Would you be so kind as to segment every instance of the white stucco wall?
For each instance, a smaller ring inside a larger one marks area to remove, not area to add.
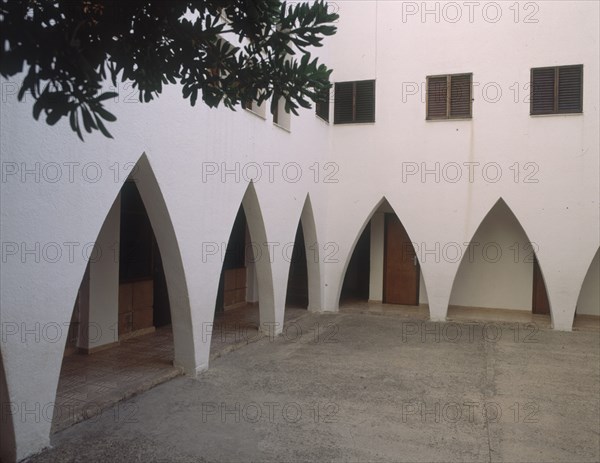
[[[262,319],[278,332],[282,326],[288,263],[280,251],[283,244],[292,242],[308,193],[312,197],[315,233],[320,237],[324,220],[321,179],[315,180],[315,172],[324,173],[321,161],[324,150],[315,150],[315,145],[326,146],[326,126],[310,112],[294,121],[294,130],[291,134],[250,113],[187,107],[176,88],[168,88],[158,102],[147,104],[113,102],[111,109],[120,119],[110,128],[115,140],[88,134],[85,144],[79,141],[64,121],[51,128],[32,120],[30,104],[17,104],[15,94],[3,95],[1,152],[5,176],[1,186],[3,247],[1,319],[3,330],[2,360],[6,369],[10,403],[23,404],[34,402],[45,406],[54,400],[66,334],[75,298],[88,260],[81,250],[95,240],[124,180],[144,152],[143,162],[136,179],[159,244],[171,299],[175,337],[176,362],[192,374],[207,369],[210,340],[202,337],[202,331],[212,319],[222,261],[220,253],[212,254],[213,246],[227,241],[235,215],[248,188],[250,177],[254,177],[255,204],[260,208],[261,215],[251,214],[262,227],[256,241],[269,244],[262,258],[270,274],[258,278],[260,299],[270,300],[269,306],[261,305]],[[47,446],[51,422],[18,412],[14,416],[18,459]],[[43,254],[47,243],[58,243],[63,257],[52,261]],[[66,327],[59,340],[44,339],[44,329],[56,325]],[[320,309],[320,300],[310,302],[314,311]],[[23,168],[34,171],[22,177]],[[260,288],[261,278],[266,281],[266,288]],[[62,177],[55,181],[57,167]]]
[[[448,244],[469,242],[483,219],[499,198],[503,198],[519,220],[528,238],[539,246],[537,253],[548,289],[554,327],[570,329],[580,286],[588,269],[590,252],[598,246],[598,104],[598,3],[575,2],[540,2],[535,23],[526,22],[523,13],[516,22],[509,4],[501,3],[502,19],[493,23],[492,11],[484,18],[480,9],[471,22],[465,8],[463,20],[453,23],[441,16],[437,23],[434,16],[409,16],[402,20],[402,9],[408,2],[340,1],[340,32],[332,40],[333,81],[376,79],[376,123],[330,127],[331,152],[340,164],[340,183],[328,186],[327,238],[339,240],[340,264],[326,267],[326,284],[333,289],[326,294],[326,308],[336,309],[345,267],[359,232],[382,196],[386,197],[414,241],[427,251],[421,267],[433,319],[444,319],[459,263],[444,258],[443,250]],[[531,67],[568,64],[584,64],[583,114],[536,117],[529,116],[528,89]],[[472,72],[475,85],[472,120],[425,121],[425,96],[420,86],[428,75]],[[474,170],[473,180],[469,178],[469,164]],[[457,164],[462,177],[455,181]]]

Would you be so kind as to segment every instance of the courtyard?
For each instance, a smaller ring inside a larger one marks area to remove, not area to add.
[[[600,459],[599,409],[600,371],[600,332],[595,324],[580,324],[571,332],[554,331],[533,321],[452,321],[437,324],[414,316],[403,316],[398,309],[392,311],[347,309],[335,314],[307,313],[287,321],[282,335],[255,337],[253,341],[214,357],[210,369],[197,378],[177,377],[104,410],[98,415],[52,435],[52,448],[26,461],[33,463],[64,461],[169,462],[231,462],[252,461],[285,462],[336,461],[367,462],[595,462]]]

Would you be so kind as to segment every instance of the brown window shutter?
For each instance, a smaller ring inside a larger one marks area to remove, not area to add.
[[[531,102],[530,113],[534,115],[543,114],[550,114],[555,112],[555,90],[556,68],[538,68],[536,69],[532,69],[531,76]]]
[[[575,113],[582,112],[582,88],[583,66],[580,65],[576,66],[564,66],[558,68],[558,92],[557,111],[561,113]]]
[[[320,94],[319,98],[316,103],[316,115],[325,121],[329,122],[329,90],[325,90]]]
[[[355,91],[355,115],[354,122],[363,123],[375,122],[375,80],[369,80],[367,81],[360,81],[356,82]]]
[[[342,82],[335,84],[334,111],[334,124],[353,123],[354,115],[354,82]]]
[[[450,117],[471,117],[471,90],[472,74],[464,74],[462,75],[456,75],[450,76],[450,89],[451,93],[450,98]]]
[[[427,80],[427,119],[446,118],[447,116],[447,93],[448,89],[447,80],[447,76],[442,76],[438,77],[429,77]]]

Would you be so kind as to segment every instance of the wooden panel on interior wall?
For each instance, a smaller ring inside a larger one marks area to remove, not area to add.
[[[235,289],[236,289],[236,270],[238,269],[226,269],[228,270],[224,270],[224,290],[227,291],[231,291]]]
[[[119,338],[134,336],[148,332],[149,329],[154,327],[154,319],[153,312],[154,296],[153,291],[154,283],[152,279],[145,279],[119,284]]]
[[[138,308],[153,307],[153,280],[151,279],[142,280],[133,282],[132,306],[135,311]]]
[[[119,314],[119,323],[118,332],[119,338],[126,334],[132,333],[133,328],[133,321],[132,323],[133,316],[133,312],[127,312]]]
[[[225,309],[233,308],[245,303],[246,301],[246,267],[240,267],[238,268],[224,270],[224,296],[223,305]]]
[[[121,283],[119,286],[119,314],[130,312],[132,311],[132,299],[133,283]]]
[[[144,308],[134,309],[132,321],[133,327],[133,331],[144,329],[153,327],[153,307],[152,306]]]

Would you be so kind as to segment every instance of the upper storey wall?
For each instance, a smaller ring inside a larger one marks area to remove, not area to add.
[[[375,124],[331,125],[332,157],[341,164],[341,183],[331,186],[331,200],[348,200],[348,195],[367,196],[372,204],[386,194],[401,191],[407,194],[418,194],[419,207],[451,207],[467,214],[459,219],[464,225],[464,238],[470,238],[483,215],[499,197],[505,197],[518,214],[528,215],[528,208],[565,211],[568,205],[585,208],[591,218],[598,216],[599,100],[599,4],[594,2],[440,2],[364,1],[339,1],[339,32],[331,39],[329,63],[334,69],[333,82],[376,79],[376,107]],[[529,100],[531,67],[583,64],[583,114],[567,115],[531,116]],[[455,73],[473,73],[473,115],[471,119],[426,121],[426,76]]]

